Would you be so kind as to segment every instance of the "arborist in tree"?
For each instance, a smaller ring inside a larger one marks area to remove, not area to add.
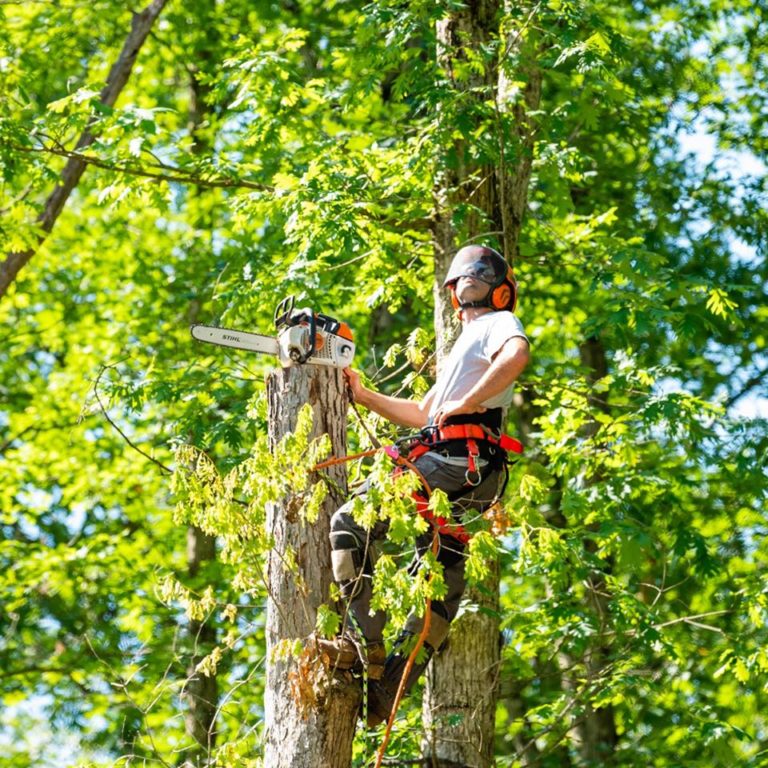
[[[508,449],[521,450],[518,442],[501,434],[503,409],[511,403],[513,384],[529,361],[529,344],[522,325],[514,313],[518,291],[513,274],[503,257],[490,247],[471,245],[458,250],[444,283],[461,320],[462,331],[437,376],[436,383],[421,401],[388,396],[365,388],[355,370],[344,369],[353,400],[399,425],[421,430],[411,443],[408,457],[431,489],[441,488],[452,502],[452,522],[431,519],[439,534],[438,560],[442,563],[447,593],[442,601],[433,600],[423,662],[415,664],[406,683],[406,692],[415,683],[432,655],[444,643],[465,587],[465,549],[470,537],[460,522],[469,513],[478,514],[493,504],[503,490]],[[355,500],[350,500],[335,513],[330,523],[333,575],[349,605],[347,624],[335,640],[318,642],[336,668],[356,670],[368,666],[368,725],[374,725],[389,717],[406,663],[410,638],[420,633],[425,618],[412,615],[390,656],[386,655],[382,638],[387,615],[380,611],[371,613],[372,573],[371,544],[386,536],[388,521],[379,521],[369,531],[356,523],[351,513]],[[422,554],[431,548],[434,528],[416,538],[417,551]],[[418,512],[429,519],[426,493],[415,494]]]

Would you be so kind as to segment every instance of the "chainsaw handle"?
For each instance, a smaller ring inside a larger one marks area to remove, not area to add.
[[[294,327],[307,323],[309,327],[309,336],[306,348],[302,351],[297,348],[291,348],[288,354],[292,361],[299,364],[304,364],[314,355],[316,348],[317,319],[313,311],[309,307],[299,310],[295,310],[295,295],[289,295],[277,304],[274,314],[274,322],[278,332],[282,326]]]
[[[278,329],[283,325],[287,324],[293,311],[295,303],[295,295],[289,295],[280,301],[275,308],[274,317],[274,324]]]
[[[299,353],[294,350],[292,350],[291,356],[294,361],[300,364],[306,363],[312,356],[316,350],[316,321],[315,314],[311,310],[307,309],[305,313],[306,320],[309,324],[309,344],[307,350],[303,353]]]

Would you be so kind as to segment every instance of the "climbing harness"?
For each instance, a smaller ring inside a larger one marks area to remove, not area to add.
[[[436,517],[429,507],[429,494],[424,491],[427,482],[414,463],[420,457],[431,451],[445,451],[445,455],[466,455],[468,464],[465,476],[465,485],[447,496],[450,502],[457,501],[482,482],[483,478],[479,460],[482,454],[481,445],[485,444],[501,450],[501,454],[496,453],[494,462],[489,465],[492,469],[506,468],[508,451],[520,455],[523,451],[523,445],[515,438],[492,430],[486,426],[474,423],[449,424],[441,428],[430,425],[416,433],[401,438],[392,445],[378,447],[343,457],[335,457],[315,465],[314,471],[350,461],[371,456],[381,451],[390,457],[397,466],[396,473],[409,469],[416,473],[423,487],[412,494],[417,512],[433,526],[440,534],[452,537],[465,546],[470,541],[471,535],[461,523],[452,523],[442,516]],[[507,480],[506,476],[499,496],[503,494]]]
[[[522,454],[523,444],[510,436],[495,432],[485,425],[472,423],[446,425],[442,427],[430,426],[423,429],[415,436],[403,439],[408,442],[408,460],[412,462],[429,452],[438,452],[446,456],[466,455],[467,463],[464,486],[448,495],[448,501],[455,502],[480,485],[484,478],[480,465],[481,454],[485,454],[490,461],[488,466],[493,470],[504,468],[505,472],[504,485],[499,495],[502,495],[507,482],[507,452]],[[472,537],[461,523],[449,523],[443,516],[436,517],[429,507],[429,499],[420,490],[413,493],[418,513],[436,527],[440,534],[452,537],[465,546]],[[492,456],[488,450],[500,449],[501,453],[496,450]]]

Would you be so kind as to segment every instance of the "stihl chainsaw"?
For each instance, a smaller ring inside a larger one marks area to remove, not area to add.
[[[305,363],[343,368],[351,364],[355,349],[352,333],[348,325],[324,314],[314,312],[309,308],[295,309],[295,296],[290,296],[280,301],[275,310],[274,321],[277,331],[276,337],[218,327],[196,324],[191,326],[191,335],[197,340],[231,348],[276,355],[283,366]]]

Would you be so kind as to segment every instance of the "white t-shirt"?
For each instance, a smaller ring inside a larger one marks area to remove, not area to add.
[[[429,421],[444,402],[462,398],[480,379],[490,366],[494,357],[511,338],[518,337],[528,340],[519,318],[509,311],[495,311],[486,313],[472,320],[465,326],[438,374],[437,381],[428,394],[433,396],[429,416]],[[513,384],[505,390],[481,404],[487,408],[506,407],[511,403],[513,392]]]

